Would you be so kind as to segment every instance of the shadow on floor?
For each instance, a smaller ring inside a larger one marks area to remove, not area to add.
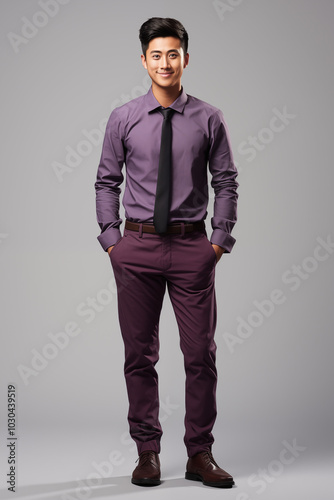
[[[202,488],[208,489],[199,482],[190,481],[180,477],[181,478],[166,479],[161,481],[161,485],[154,487],[141,487],[132,484],[130,476],[120,476],[118,477],[102,478],[93,481],[94,484],[90,487],[88,479],[50,484],[42,484],[30,485],[18,487],[14,494],[16,499],[37,500],[40,498],[44,500],[52,500],[57,498],[59,500],[80,500],[84,498],[94,499],[98,499],[102,497],[128,494],[141,492],[171,488],[177,488],[188,487],[192,484]],[[13,493],[6,490],[0,490],[0,499],[13,498]]]

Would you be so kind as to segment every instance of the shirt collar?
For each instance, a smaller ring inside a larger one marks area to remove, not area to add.
[[[172,103],[169,107],[176,111],[182,114],[186,103],[188,99],[187,95],[182,87],[180,96]],[[152,90],[152,86],[151,86],[145,97],[146,105],[149,113],[161,107],[160,103],[157,100],[154,95]]]

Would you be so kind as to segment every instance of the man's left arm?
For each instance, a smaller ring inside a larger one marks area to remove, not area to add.
[[[231,233],[237,219],[237,201],[238,197],[237,190],[238,184],[236,180],[238,174],[233,159],[228,129],[221,111],[217,109],[217,112],[211,117],[210,132],[209,169],[212,176],[211,184],[215,194],[213,215],[211,222],[213,231],[211,235],[210,241],[216,253],[218,261],[224,252],[230,253],[235,243],[235,238],[232,237]]]

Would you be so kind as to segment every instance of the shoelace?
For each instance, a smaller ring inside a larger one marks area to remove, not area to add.
[[[140,465],[142,466],[146,464],[151,458],[154,458],[154,452],[150,451],[146,451],[148,452],[142,452],[138,458],[135,463],[139,461],[137,460],[140,460]]]
[[[212,463],[217,467],[219,468],[218,464],[216,462],[213,457],[212,453],[209,451],[207,451],[206,454],[206,456],[208,464],[211,463]]]

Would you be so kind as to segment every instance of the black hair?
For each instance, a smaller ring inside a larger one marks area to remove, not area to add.
[[[150,41],[155,38],[162,37],[174,37],[180,39],[184,54],[186,54],[188,50],[188,42],[189,38],[186,30],[182,24],[177,20],[172,18],[168,18],[152,17],[142,24],[139,31],[139,38],[141,43],[143,55],[146,57],[146,52]]]

